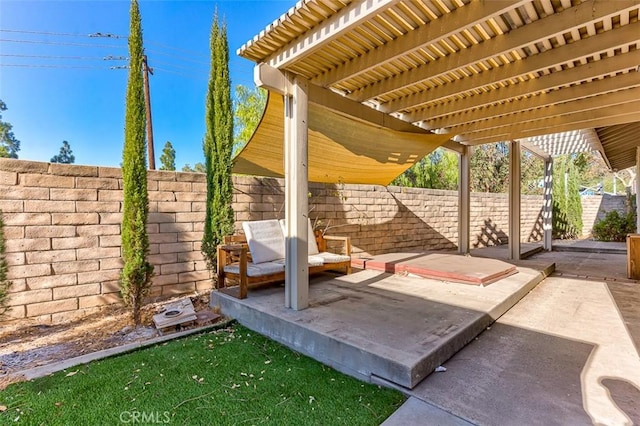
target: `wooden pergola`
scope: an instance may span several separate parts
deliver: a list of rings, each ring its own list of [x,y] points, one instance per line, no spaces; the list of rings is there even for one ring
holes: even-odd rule
[[[302,0],[237,51],[239,55],[255,62],[255,83],[284,97],[284,138],[287,234],[286,306],[300,310],[308,305],[307,247],[308,129],[309,105],[319,105],[356,121],[381,123],[380,116],[388,117],[388,122],[410,124],[423,133],[450,136],[444,146],[459,153],[459,251],[465,254],[469,249],[469,156],[474,145],[505,141],[510,143],[510,236],[519,235],[521,146],[545,159],[545,248],[551,249],[551,195],[552,155],[584,149],[599,150],[608,166],[615,171],[639,164],[640,126],[640,0],[595,1],[591,0]],[[509,238],[511,259],[520,257],[519,238]]]

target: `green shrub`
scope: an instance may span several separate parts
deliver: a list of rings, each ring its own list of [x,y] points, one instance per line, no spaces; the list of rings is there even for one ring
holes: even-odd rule
[[[9,309],[7,305],[8,299],[8,292],[12,282],[7,280],[8,266],[5,257],[5,247],[4,228],[4,224],[2,210],[0,210],[0,316],[2,315]]]
[[[622,215],[615,210],[607,213],[604,219],[599,221],[593,226],[592,233],[595,240],[602,241],[617,241],[621,242],[625,241],[627,234],[636,232],[635,216],[632,212]]]

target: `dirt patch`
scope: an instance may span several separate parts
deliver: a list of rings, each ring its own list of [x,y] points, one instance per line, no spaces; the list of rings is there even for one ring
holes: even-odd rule
[[[142,325],[134,328],[128,308],[114,305],[104,307],[101,311],[73,322],[53,325],[47,324],[39,324],[33,319],[14,320],[5,322],[0,329],[0,390],[10,384],[7,376],[13,373],[90,353],[131,343],[149,340],[159,335],[153,323],[152,317],[166,304],[185,297],[185,296],[146,305],[142,310]],[[209,299],[208,295],[195,295],[190,297],[196,312],[209,310]],[[182,326],[182,330],[203,326],[204,324]],[[163,334],[168,334],[166,329]]]

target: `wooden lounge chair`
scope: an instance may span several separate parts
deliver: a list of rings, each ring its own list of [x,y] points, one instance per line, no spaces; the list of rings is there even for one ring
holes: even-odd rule
[[[248,288],[284,281],[285,277],[285,251],[284,222],[276,220],[265,220],[243,222],[244,235],[225,236],[224,243],[217,248],[217,284],[218,290],[242,299],[247,297]],[[309,253],[308,266],[310,274],[331,270],[343,271],[347,274],[351,273],[351,251],[350,238],[341,236],[327,236],[318,231],[314,232],[309,221],[309,236],[316,236],[309,239]],[[334,241],[340,244],[340,253],[334,253],[327,251],[327,241]]]

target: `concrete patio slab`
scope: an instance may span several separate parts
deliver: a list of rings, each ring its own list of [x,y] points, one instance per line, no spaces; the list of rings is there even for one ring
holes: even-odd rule
[[[623,425],[640,424],[640,359],[638,348],[640,330],[636,324],[640,316],[640,287],[636,284],[552,276],[544,281],[486,331],[446,363],[447,372],[429,376],[410,392],[412,396],[476,424],[487,425],[509,425],[592,424]]]
[[[366,258],[355,259],[351,262],[355,267],[392,273],[410,273],[426,278],[430,278],[475,285],[487,285],[517,272],[516,266],[497,259],[488,259],[469,256],[462,257],[458,255],[445,252],[398,252],[371,256]]]
[[[413,388],[425,377],[474,338],[536,286],[546,276],[543,271],[520,267],[518,273],[486,287],[472,286],[410,276],[394,275],[377,271],[362,271],[346,276],[313,278],[310,288],[310,309],[295,311],[284,307],[284,290],[280,287],[251,290],[247,299],[240,300],[216,292],[212,293],[212,304],[218,304],[224,314],[236,319],[245,326],[348,374],[369,381],[380,379],[407,388]]]
[[[427,424],[433,426],[472,426],[473,424],[465,420],[425,402],[413,397],[410,397],[405,403],[380,425],[383,426],[402,426]]]
[[[594,279],[612,281],[636,282],[627,278],[627,256],[624,254],[612,254],[593,252],[561,252],[553,251],[551,252],[543,252],[536,255],[531,261],[536,262],[554,262],[556,265],[555,274],[561,276],[569,276],[578,277],[586,279]]]

